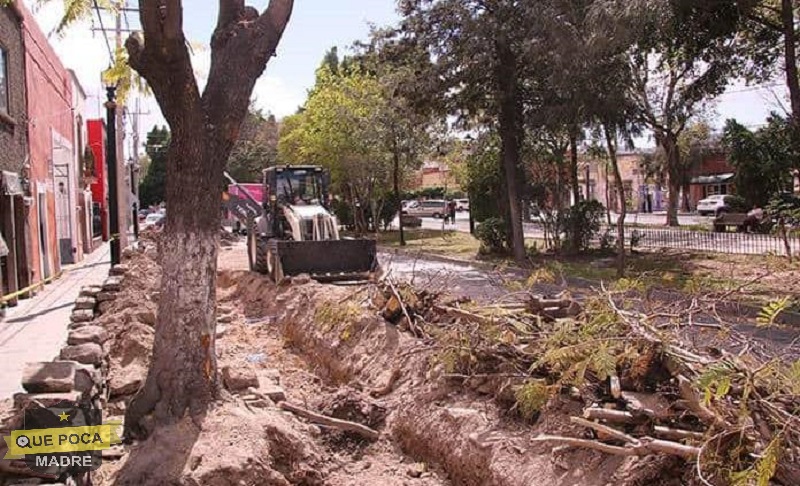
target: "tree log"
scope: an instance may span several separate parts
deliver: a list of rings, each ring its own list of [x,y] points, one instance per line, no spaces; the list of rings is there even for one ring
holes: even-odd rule
[[[626,411],[612,410],[593,407],[585,409],[583,415],[585,419],[592,420],[603,420],[614,423],[634,424],[639,422],[635,416],[631,413]]]
[[[689,459],[694,459],[700,454],[700,449],[696,447],[688,446],[674,442],[654,439],[647,437],[641,439],[639,445],[630,444],[624,447],[614,446],[597,441],[559,436],[542,435],[531,440],[535,442],[554,442],[576,447],[588,448],[615,455],[630,456],[643,456],[658,453],[680,456]]]
[[[363,425],[353,422],[328,417],[302,408],[287,402],[280,402],[280,408],[291,412],[308,419],[315,423],[345,431],[351,432],[373,441],[379,439],[380,435],[378,431]]]

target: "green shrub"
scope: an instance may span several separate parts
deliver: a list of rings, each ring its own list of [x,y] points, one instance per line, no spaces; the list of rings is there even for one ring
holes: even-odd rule
[[[736,213],[745,213],[750,210],[750,206],[744,198],[740,196],[734,195],[725,196],[724,201],[727,207],[729,212]]]
[[[596,237],[600,230],[602,217],[605,213],[605,209],[601,203],[595,200],[583,200],[566,210],[561,224],[566,237],[567,248],[573,252],[580,252],[587,251],[590,247],[592,239]]]
[[[506,252],[507,237],[508,233],[505,221],[499,218],[488,218],[477,226],[476,231],[476,236],[481,243],[480,253],[485,254],[498,254]]]

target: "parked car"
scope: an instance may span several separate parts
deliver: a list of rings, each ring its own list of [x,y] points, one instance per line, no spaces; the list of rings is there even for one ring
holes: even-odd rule
[[[456,210],[460,212],[467,211],[469,211],[469,200],[467,199],[455,199],[456,205]]]
[[[713,216],[718,216],[723,213],[747,213],[750,208],[742,197],[735,195],[713,195],[699,201],[697,207],[697,211],[699,215],[704,216],[708,215]]]
[[[447,214],[447,202],[444,200],[428,200],[419,202],[416,206],[409,205],[403,212],[403,214],[407,214],[412,216],[423,217],[444,218]]]
[[[165,214],[157,213],[150,213],[145,219],[141,226],[141,230],[153,229],[162,227],[165,219]]]

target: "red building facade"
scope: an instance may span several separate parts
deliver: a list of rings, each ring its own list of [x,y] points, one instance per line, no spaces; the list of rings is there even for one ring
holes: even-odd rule
[[[91,185],[92,203],[92,236],[95,240],[101,237],[103,241],[107,241],[109,236],[108,215],[108,183],[106,165],[106,147],[107,141],[105,124],[102,119],[87,120],[88,145],[94,158],[94,173]]]

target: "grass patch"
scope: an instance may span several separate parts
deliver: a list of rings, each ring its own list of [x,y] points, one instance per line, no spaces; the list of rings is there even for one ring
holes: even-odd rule
[[[481,243],[469,233],[424,229],[405,229],[406,249],[436,254],[464,257],[474,257],[478,252]],[[378,242],[389,247],[401,247],[399,231],[390,231],[378,234]]]

